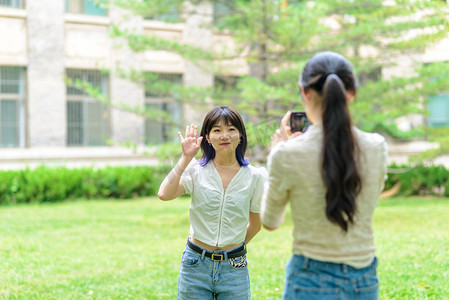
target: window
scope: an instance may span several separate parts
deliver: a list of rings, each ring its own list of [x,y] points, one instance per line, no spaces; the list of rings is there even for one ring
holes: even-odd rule
[[[170,12],[156,16],[146,16],[145,19],[148,20],[156,20],[160,21],[167,22],[175,23],[180,22],[180,16],[179,11],[172,11]]]
[[[103,1],[98,2],[100,1],[92,0],[66,0],[66,12],[93,15],[102,16],[106,16],[106,11],[105,9],[101,7],[101,3],[103,3]]]
[[[97,89],[103,94],[108,94],[108,76],[96,70],[67,69],[67,77],[72,83],[67,85],[67,146],[99,146],[106,145],[106,141],[110,136],[110,114],[108,106],[88,96],[84,90],[76,87],[80,82],[87,82],[93,87]]]
[[[230,14],[231,14],[231,7],[232,3],[227,2],[227,3],[218,2],[214,2],[213,5],[213,24],[219,28],[223,28],[225,24],[224,20],[223,19]]]
[[[167,2],[163,8],[164,11],[162,11],[156,15],[156,13],[151,14],[153,15],[145,14],[144,13],[144,18],[147,20],[156,20],[165,22],[169,22],[173,23],[180,22],[180,12],[177,4]],[[144,0],[144,2],[154,1],[152,0]]]
[[[213,4],[213,23],[217,28],[222,29],[226,27],[225,25],[226,25],[225,19],[238,13],[237,1],[231,0],[229,1],[214,1]],[[249,0],[245,0],[247,1],[239,0],[240,4],[244,3],[242,2],[247,2],[249,6],[251,1]]]
[[[180,125],[176,123],[181,121],[182,115],[182,105],[179,103],[174,101],[173,98],[177,90],[172,87],[175,85],[182,85],[182,74],[176,73],[145,73],[145,107],[149,115],[145,121],[145,143],[158,144],[165,142],[171,141],[176,139],[176,132]]]
[[[25,147],[25,82],[26,81],[25,68],[23,67],[0,66],[0,147]]]
[[[445,127],[449,127],[449,93],[432,96],[429,100],[428,109],[430,114],[428,120],[428,126],[436,128]]]
[[[24,0],[0,0],[0,6],[12,7],[15,8],[24,8]]]

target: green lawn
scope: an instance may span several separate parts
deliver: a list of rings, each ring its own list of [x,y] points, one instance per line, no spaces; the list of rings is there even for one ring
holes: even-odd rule
[[[44,205],[23,205],[0,208],[0,299],[175,299],[180,259],[188,233],[188,198],[164,202],[154,199],[119,201],[83,201]],[[375,216],[375,229],[381,288],[381,299],[449,299],[449,199],[408,199],[382,200]],[[280,299],[283,287],[284,265],[290,256],[292,224],[288,216],[286,221],[277,232],[261,231],[249,245],[248,255],[253,299]]]

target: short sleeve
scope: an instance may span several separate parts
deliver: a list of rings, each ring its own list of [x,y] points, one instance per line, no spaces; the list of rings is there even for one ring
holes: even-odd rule
[[[257,168],[257,177],[255,181],[255,189],[250,204],[250,212],[257,213],[261,212],[260,211],[260,205],[264,190],[264,186],[267,179],[267,172],[265,168],[261,167],[262,168]]]
[[[194,159],[187,167],[184,171],[182,175],[181,174],[180,182],[183,186],[186,193],[191,194],[192,194],[193,190],[193,181],[195,174],[195,172],[198,166],[198,162]]]

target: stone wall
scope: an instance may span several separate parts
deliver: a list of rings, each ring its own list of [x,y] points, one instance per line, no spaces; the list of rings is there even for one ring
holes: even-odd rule
[[[64,146],[66,138],[66,114],[65,85],[63,81],[64,71],[64,1],[27,0],[27,20],[28,65],[27,72],[28,76],[27,85],[28,89],[27,98],[27,110],[28,146],[32,147],[43,146]]]

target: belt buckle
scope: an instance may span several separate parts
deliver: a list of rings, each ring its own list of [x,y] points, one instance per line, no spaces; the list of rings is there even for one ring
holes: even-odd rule
[[[224,255],[222,254],[212,254],[211,257],[212,260],[215,261],[223,261],[224,259]],[[219,258],[216,258],[217,257]]]

